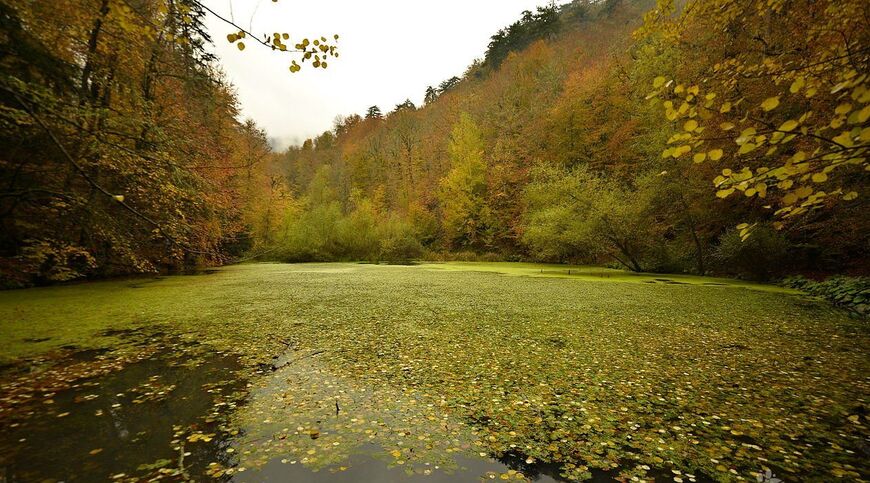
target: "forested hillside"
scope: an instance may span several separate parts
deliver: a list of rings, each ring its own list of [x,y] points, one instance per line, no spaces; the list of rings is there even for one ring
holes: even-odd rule
[[[864,2],[767,2],[691,2],[683,9],[667,1],[611,0],[539,8],[493,36],[485,56],[462,75],[427,90],[424,107],[406,103],[340,118],[333,129],[285,153],[273,162],[274,183],[253,227],[258,248],[281,260],[472,258],[617,264],[633,270],[731,274],[766,279],[788,272],[864,271],[867,250],[866,159],[868,106],[867,69],[870,50]]]
[[[210,52],[202,4],[196,0],[123,2],[118,9],[108,0],[61,2],[13,0],[1,4],[2,36],[0,199],[0,271],[8,286],[217,264],[243,257],[287,261],[451,259],[523,260],[607,264],[639,271],[714,273],[768,279],[790,273],[865,272],[868,245],[866,189],[870,110],[868,4],[860,1],[713,1],[680,3],[646,0],[576,0],[565,5],[539,7],[493,35],[489,47],[466,72],[425,90],[425,105],[376,106],[338,119],[333,129],[282,154],[270,153],[265,135],[252,122],[240,123],[236,100]],[[242,33],[227,36],[243,50]]]

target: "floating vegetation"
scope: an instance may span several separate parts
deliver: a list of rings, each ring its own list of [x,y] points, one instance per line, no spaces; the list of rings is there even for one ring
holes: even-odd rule
[[[196,354],[168,358],[172,370],[199,371],[207,350],[240,353],[244,375],[224,375],[213,380],[248,379],[251,386],[229,392],[200,383],[196,388],[151,372],[124,387],[123,408],[173,403],[198,391],[211,398],[191,423],[167,423],[169,453],[119,469],[171,461],[153,472],[200,471],[216,477],[289,474],[276,469],[354,475],[354,465],[367,465],[374,459],[394,474],[461,471],[464,465],[486,479],[489,470],[501,478],[530,478],[542,470],[568,480],[598,477],[694,481],[775,478],[785,480],[870,479],[865,450],[870,433],[867,417],[870,332],[866,325],[825,304],[783,292],[711,285],[701,278],[685,284],[604,282],[572,277],[505,277],[479,271],[367,265],[288,265],[260,264],[229,268],[209,277],[170,277],[137,290],[107,283],[26,292],[13,302],[0,293],[0,317],[25,314],[0,330],[36,338],[59,317],[45,294],[65,298],[64,320],[81,316],[88,323],[39,344],[90,346],[106,328],[137,324],[179,335],[178,348],[195,339]],[[104,361],[149,350],[148,343],[122,345]],[[66,409],[53,414],[53,424],[67,425],[77,414]],[[474,467],[481,454],[502,460],[496,468]],[[35,344],[20,344],[6,358],[29,353]],[[127,339],[127,334],[109,334],[103,341]],[[86,404],[113,400],[102,395]],[[83,398],[95,391],[75,390]],[[103,289],[113,296],[93,295]]]

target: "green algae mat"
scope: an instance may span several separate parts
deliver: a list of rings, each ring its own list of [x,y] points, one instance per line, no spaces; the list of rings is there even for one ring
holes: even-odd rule
[[[89,283],[0,293],[1,424],[13,429],[0,438],[0,469],[22,480],[61,480],[69,476],[37,469],[64,457],[59,451],[40,459],[48,443],[62,446],[65,438],[89,442],[69,445],[71,471],[90,477],[130,481],[167,478],[216,479],[240,481],[432,481],[613,479],[671,481],[870,480],[870,432],[868,416],[870,330],[867,323],[805,296],[774,287],[698,277],[634,274],[600,268],[521,264],[450,263],[397,266],[350,264],[250,264],[225,268],[210,274]],[[104,417],[138,426],[138,440],[87,434]]]

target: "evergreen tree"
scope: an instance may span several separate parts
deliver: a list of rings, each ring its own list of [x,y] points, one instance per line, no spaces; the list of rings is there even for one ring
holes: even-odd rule
[[[375,105],[369,107],[366,114],[365,118],[368,119],[381,119],[383,116],[381,111],[379,107]]]
[[[428,105],[435,101],[438,97],[438,93],[436,89],[431,86],[428,86],[425,92],[424,99],[424,103]]]
[[[415,110],[416,108],[415,104],[409,99],[406,99],[406,101],[396,105],[393,111],[393,113],[399,112],[403,110]]]

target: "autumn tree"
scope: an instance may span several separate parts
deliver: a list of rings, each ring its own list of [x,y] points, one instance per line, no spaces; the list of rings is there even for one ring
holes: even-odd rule
[[[452,168],[441,182],[440,198],[443,215],[445,238],[449,246],[460,248],[467,247],[486,247],[491,241],[489,234],[491,214],[485,202],[486,196],[486,166],[484,158],[484,145],[480,130],[468,114],[463,113],[453,129],[449,140],[448,151]]]
[[[862,1],[782,2],[717,0],[709,2],[690,2],[678,16],[673,16],[674,2],[662,1],[649,15],[639,35],[658,36],[676,45],[683,67],[673,76],[655,77],[651,97],[661,98],[664,114],[677,128],[662,156],[670,158],[691,157],[695,163],[713,163],[723,167],[713,182],[721,199],[740,194],[745,198],[768,200],[780,228],[816,210],[838,203],[852,203],[863,194],[868,168],[867,151],[870,140],[870,89],[867,77],[870,64],[870,32],[865,25],[869,6]],[[741,236],[748,237],[753,225],[741,224]]]
[[[2,273],[5,283],[16,285],[173,268],[200,263],[217,263],[246,249],[245,195],[268,149],[264,134],[234,119],[238,111],[231,89],[218,78],[206,47],[210,39],[202,24],[207,9],[195,0],[127,2],[103,1],[60,4],[42,1],[11,1],[0,7],[4,27],[3,50],[7,53],[0,78],[0,100],[3,104],[0,167],[3,184],[0,206]]]

